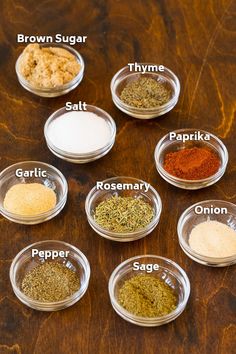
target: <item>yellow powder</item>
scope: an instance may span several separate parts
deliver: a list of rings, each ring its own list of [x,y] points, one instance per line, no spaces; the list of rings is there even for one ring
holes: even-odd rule
[[[76,58],[76,57],[67,50],[57,47],[40,47],[39,44],[30,44],[24,49],[19,65],[19,69],[22,76],[31,84],[36,87],[47,88],[51,88],[60,86],[69,82],[79,73],[81,67]]]
[[[11,187],[7,192],[4,199],[3,205],[5,209],[9,212],[24,216],[33,216],[50,210],[55,207],[56,203],[56,196],[55,192],[51,189],[39,183],[28,183],[26,184],[17,184]]]

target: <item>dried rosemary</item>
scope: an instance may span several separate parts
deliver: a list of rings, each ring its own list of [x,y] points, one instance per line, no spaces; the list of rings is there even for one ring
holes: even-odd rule
[[[170,100],[171,96],[171,91],[167,86],[165,82],[158,81],[152,78],[145,77],[141,77],[134,81],[128,83],[124,88],[121,93],[120,98],[123,102],[133,107],[142,108],[151,108],[160,106],[166,103]]]
[[[137,316],[146,317],[158,317],[166,315],[176,309],[177,303],[177,298],[175,294],[173,289],[169,286],[162,280],[153,276],[144,274],[133,276],[133,277],[125,281],[123,285],[119,291],[118,300],[121,306],[122,306],[129,312]]]
[[[46,262],[37,266],[28,272],[23,279],[21,287],[23,293],[32,299],[44,302],[56,302],[65,299],[70,296],[80,288],[80,280],[76,273],[61,263],[57,262]]]
[[[105,200],[98,205],[95,210],[94,217],[95,221],[102,227],[110,231],[119,232],[133,232],[142,229],[150,223],[154,216],[154,211],[151,205],[146,202],[140,198],[126,197],[114,196],[110,198]]]

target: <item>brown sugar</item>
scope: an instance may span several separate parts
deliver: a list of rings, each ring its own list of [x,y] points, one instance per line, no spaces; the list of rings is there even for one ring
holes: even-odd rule
[[[67,50],[57,47],[40,47],[39,44],[29,44],[24,50],[21,57],[19,65],[19,70],[22,76],[32,85],[36,87],[47,88],[51,88],[60,86],[65,84],[69,82],[74,79],[79,72],[81,67],[76,58],[76,57]]]

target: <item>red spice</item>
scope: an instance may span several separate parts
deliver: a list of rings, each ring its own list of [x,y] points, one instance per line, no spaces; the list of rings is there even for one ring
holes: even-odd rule
[[[205,148],[192,147],[194,148],[188,148],[174,152],[167,153],[164,159],[164,169],[170,174],[182,179],[193,180],[204,179],[215,174],[218,170],[220,166],[220,160],[217,154],[214,152]]]

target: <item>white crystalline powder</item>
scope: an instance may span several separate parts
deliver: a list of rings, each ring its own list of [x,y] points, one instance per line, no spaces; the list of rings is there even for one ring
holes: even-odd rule
[[[110,141],[111,137],[111,129],[108,123],[102,118],[95,114],[90,112],[80,111],[71,111],[63,114],[50,123],[48,130],[48,136],[53,145],[58,148],[67,152],[72,153],[88,153],[99,149],[103,147]]]
[[[203,222],[194,227],[190,234],[189,240],[189,244],[192,249],[199,254],[210,257],[226,257],[231,256],[236,254],[236,232],[230,227],[220,222],[216,221],[212,221],[208,220],[210,221]]]

